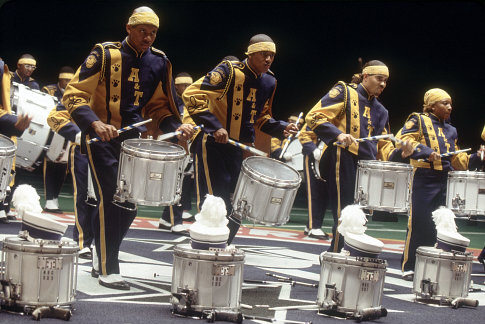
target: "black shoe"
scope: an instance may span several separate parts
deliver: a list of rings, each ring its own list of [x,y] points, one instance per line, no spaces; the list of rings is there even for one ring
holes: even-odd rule
[[[312,229],[307,233],[308,237],[314,238],[322,240],[327,240],[329,239],[329,235],[321,230],[322,229]]]
[[[0,219],[0,223],[5,224],[9,224],[10,222],[7,217],[3,217],[1,218]]]
[[[99,272],[93,268],[92,267],[91,273],[91,277],[96,278],[100,277],[99,276]]]
[[[482,264],[484,268],[484,273],[485,271],[485,260],[483,256],[481,255],[482,253],[477,257],[478,262]]]
[[[101,281],[103,280],[98,279],[98,281],[100,285],[111,289],[124,290],[130,290],[130,286],[127,282],[123,280],[123,281],[112,282],[112,283]]]
[[[79,258],[84,259],[91,260],[92,258],[92,254],[91,250],[87,250],[87,251],[80,253],[79,254]]]
[[[11,215],[7,214],[7,219],[10,220],[17,220],[16,216],[15,215]]]
[[[159,224],[158,228],[161,229],[162,229],[166,230],[171,231],[172,227],[171,223],[168,222],[162,219],[159,220]]]
[[[48,213],[61,214],[63,214],[63,211],[59,209],[54,209],[44,208],[43,210]]]

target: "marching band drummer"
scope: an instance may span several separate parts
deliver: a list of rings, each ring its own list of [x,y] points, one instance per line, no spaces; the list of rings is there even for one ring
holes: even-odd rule
[[[481,252],[477,258],[477,259],[483,266],[485,272],[485,247],[484,247]],[[484,127],[481,136],[482,140],[485,141],[485,125]]]
[[[36,61],[34,57],[30,54],[23,54],[18,61],[17,65],[17,69],[15,72],[11,72],[12,80],[10,81],[19,83],[29,87],[32,89],[40,90],[40,86],[35,80],[35,79],[31,77],[36,68]]]
[[[46,212],[57,213],[62,213],[59,207],[58,200],[58,196],[61,190],[67,171],[67,163],[59,163],[51,160],[46,156],[44,156],[43,172],[44,180],[45,197],[46,201],[44,209]],[[57,98],[61,102],[65,88],[74,75],[74,71],[70,66],[65,66],[61,68],[58,78],[58,82],[55,84],[51,84],[43,87],[41,91]],[[65,110],[64,106],[62,110]]]
[[[413,167],[413,172],[411,205],[404,251],[402,257],[403,280],[412,280],[414,273],[416,249],[420,246],[433,246],[436,241],[436,229],[432,219],[432,212],[440,206],[446,205],[446,195],[448,171],[474,169],[480,166],[481,162],[479,157],[476,153],[469,155],[463,152],[449,157],[440,157],[440,154],[452,152],[459,150],[457,143],[458,138],[456,129],[448,122],[452,111],[452,100],[449,94],[441,89],[435,88],[427,91],[424,96],[423,113],[414,113],[409,116],[403,127],[398,133],[396,138],[410,142],[416,148],[410,157],[410,162]],[[426,159],[421,162],[417,159]],[[478,153],[485,149],[481,148]]]
[[[385,64],[375,59],[365,64],[361,73],[355,75],[350,85],[340,81],[310,110],[305,119],[309,127],[328,146],[320,164],[328,165],[327,176],[330,203],[333,214],[334,222],[332,230],[333,236],[329,250],[333,252],[339,252],[343,246],[343,240],[337,229],[342,209],[354,202],[354,193],[358,159],[374,160],[378,157],[386,161],[395,148],[392,142],[388,139],[382,139],[375,141],[355,142],[356,138],[390,134],[387,109],[379,102],[378,98],[386,87],[389,76],[389,69]],[[402,158],[408,157],[412,148],[407,142],[403,147]],[[334,146],[335,142],[342,143]]]
[[[201,78],[187,88],[183,95],[183,100],[190,115],[197,124],[204,124],[204,134],[195,144],[195,153],[196,165],[198,170],[197,183],[199,197],[204,197],[207,193],[223,198],[226,205],[230,231],[228,242],[229,245],[240,227],[240,220],[233,218],[230,195],[234,191],[242,164],[242,153],[240,149],[227,143],[229,139],[245,143],[253,143],[255,135],[255,125],[262,131],[272,136],[281,138],[298,131],[296,125],[273,119],[271,115],[271,107],[277,81],[269,69],[276,53],[276,46],[274,42],[269,36],[262,34],[257,34],[250,39],[247,54],[248,58],[242,62],[228,61],[223,61],[205,76]]]
[[[99,274],[98,281],[100,285],[114,289],[129,290],[130,286],[120,274],[119,260],[118,256],[121,243],[136,215],[136,211],[126,209],[112,202],[116,187],[117,172],[122,140],[139,137],[140,132],[145,131],[146,127],[142,126],[120,134],[116,130],[148,118],[153,119],[164,133],[176,130],[183,131],[179,139],[187,139],[193,134],[192,125],[181,124],[180,115],[173,86],[171,63],[163,52],[150,46],[155,40],[159,25],[159,17],[149,7],[139,7],[133,11],[126,26],[128,36],[121,42],[108,42],[101,44],[96,44],[84,62],[78,69],[73,78],[66,88],[63,98],[63,103],[82,132],[81,140],[82,151],[87,153],[92,173],[92,177],[99,206],[99,212],[94,223],[96,254],[93,250],[93,258],[99,261]],[[85,142],[98,136],[100,140],[89,145]]]
[[[10,97],[10,92],[11,76],[7,66],[0,57],[0,133],[6,136],[21,136],[25,130],[29,127],[32,117],[25,115],[16,116],[11,114]],[[7,214],[6,214],[9,208],[9,204],[11,197],[11,193],[6,197],[5,202],[0,202],[0,222],[4,223],[8,223]],[[15,166],[13,164],[12,171],[14,171]],[[9,185],[12,186],[14,179]]]
[[[93,222],[96,216],[98,208],[90,205],[86,203],[87,197],[88,175],[88,159],[85,154],[81,154],[80,145],[81,132],[78,126],[72,121],[71,117],[66,109],[62,104],[58,104],[48,115],[47,122],[51,129],[71,142],[69,149],[69,153],[67,167],[71,174],[73,185],[75,224],[73,228],[73,238],[78,244],[80,250],[79,255],[80,258],[91,259],[91,245],[94,239]]]
[[[316,160],[320,159],[322,152],[318,146],[318,138],[314,132],[305,123],[300,132],[298,139],[302,145],[302,153],[304,157],[303,170],[306,186],[308,210],[308,219],[304,234],[310,237],[323,240],[329,240],[329,235],[322,231],[323,220],[327,209],[329,199],[328,192],[328,186],[327,182],[317,178],[313,166]]]

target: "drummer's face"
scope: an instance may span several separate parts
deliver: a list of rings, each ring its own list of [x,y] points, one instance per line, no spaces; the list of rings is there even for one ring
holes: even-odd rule
[[[378,97],[381,95],[387,84],[388,78],[387,76],[378,74],[364,74],[364,78],[362,82],[362,84],[367,90],[369,94]]]
[[[437,102],[433,104],[432,109],[433,114],[434,114],[441,120],[445,120],[449,119],[452,111],[452,100],[448,98]]]
[[[145,24],[138,25],[132,25],[134,26],[127,25],[126,27],[128,34],[128,39],[130,44],[139,52],[143,52],[147,50],[153,43],[155,41],[158,28],[154,26]]]
[[[26,77],[30,77],[34,71],[36,67],[34,65],[28,64],[18,64],[17,66],[20,76],[24,78]]]

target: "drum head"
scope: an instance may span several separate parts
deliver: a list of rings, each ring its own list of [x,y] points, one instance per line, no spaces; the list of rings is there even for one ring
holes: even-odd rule
[[[275,182],[284,182],[292,184],[299,185],[301,178],[299,173],[293,168],[289,166],[284,163],[270,158],[253,156],[249,157],[243,161],[243,168],[247,169],[255,175],[264,179]]]
[[[371,160],[359,160],[358,162],[358,166],[362,168],[373,169],[377,169],[381,170],[382,169],[392,171],[402,171],[411,172],[413,167],[411,165],[403,163],[385,161],[385,162],[381,161]]]
[[[186,153],[184,148],[181,146],[173,143],[162,141],[155,140],[151,139],[129,139],[122,142],[122,147],[123,151],[129,154],[134,156],[158,160],[178,160],[185,157]]]
[[[472,179],[485,179],[485,172],[471,171],[452,171],[448,173],[448,178],[453,179],[458,179],[463,178],[463,179],[467,178]]]
[[[227,251],[219,251],[201,250],[192,248],[190,244],[179,244],[174,247],[173,252],[174,256],[178,256],[184,258],[194,259],[198,260],[217,261],[228,261],[233,262],[240,261],[244,261],[245,255],[243,251],[238,249]]]
[[[7,137],[3,135],[0,134],[0,156],[7,156],[12,155],[15,151],[15,146],[13,141]]]
[[[80,250],[76,242],[70,239],[63,238],[59,241],[35,240],[32,242],[26,240],[19,237],[6,237],[3,242],[3,251],[9,250],[27,252],[33,253],[54,254],[71,254]]]

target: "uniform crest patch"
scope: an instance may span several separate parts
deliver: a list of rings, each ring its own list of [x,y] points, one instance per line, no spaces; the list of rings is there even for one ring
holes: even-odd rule
[[[213,85],[218,85],[222,80],[222,76],[220,72],[216,71],[212,72],[211,71],[210,78],[210,84]]]
[[[96,56],[92,54],[90,54],[86,60],[86,66],[87,68],[91,68],[96,64],[97,60]]]
[[[407,129],[411,129],[414,125],[414,121],[410,120],[406,122],[404,126],[406,130]]]
[[[340,94],[340,90],[337,88],[332,88],[329,92],[329,96],[330,98],[334,98],[338,96]]]

